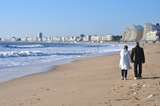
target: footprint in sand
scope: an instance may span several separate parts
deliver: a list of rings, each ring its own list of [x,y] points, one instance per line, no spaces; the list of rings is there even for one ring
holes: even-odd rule
[[[32,98],[31,97],[30,104],[34,104],[38,103],[41,99],[39,98]]]
[[[38,101],[42,100],[40,98],[36,98],[37,102]]]
[[[132,84],[129,88],[129,90],[127,94],[130,95],[137,95],[139,92],[140,91],[144,92],[143,91],[142,89],[147,87],[148,86],[144,83],[136,83]]]
[[[109,100],[106,102],[103,103],[106,104],[108,106],[112,106],[111,101],[112,100]]]
[[[136,104],[136,106],[140,106],[140,104]]]
[[[40,90],[45,91],[51,91],[51,89],[49,88],[40,88]]]
[[[134,96],[134,99],[138,101],[140,100],[138,97]]]
[[[124,85],[115,85],[112,89],[112,91],[116,93],[120,93],[120,89],[123,89]]]
[[[34,97],[38,95],[36,94],[31,95]]]
[[[19,103],[19,106],[23,106],[25,104],[23,103]]]
[[[46,91],[50,91],[50,88],[46,88]]]

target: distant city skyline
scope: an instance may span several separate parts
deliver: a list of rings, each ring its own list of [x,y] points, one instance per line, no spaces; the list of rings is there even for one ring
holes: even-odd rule
[[[15,35],[19,36],[24,35],[38,35],[39,32],[43,32],[45,36],[46,35],[69,35],[90,34],[121,34],[125,29],[127,27],[133,24],[140,24],[142,25],[146,23],[155,23],[160,22],[160,18],[159,14],[160,8],[159,9],[160,0],[0,0],[0,11],[1,15],[0,20],[0,36],[3,37],[11,35],[13,36]]]

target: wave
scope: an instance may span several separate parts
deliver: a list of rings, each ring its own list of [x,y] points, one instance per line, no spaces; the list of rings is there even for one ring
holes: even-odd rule
[[[6,45],[6,47],[11,48],[40,48],[45,46],[41,44],[35,44],[33,45]]]
[[[105,47],[110,46],[112,45],[106,44],[92,44],[90,45],[84,45],[84,47]]]
[[[70,52],[64,53],[59,52],[53,53],[44,53],[40,51],[8,51],[6,52],[0,52],[0,58],[16,57],[22,57],[37,56],[44,56],[59,55],[66,55],[64,56],[71,55],[82,55],[89,54],[84,52],[85,53],[74,53]]]
[[[32,51],[34,52],[28,51],[8,51],[6,52],[0,52],[0,56],[1,58],[10,57],[20,57],[33,56],[40,56],[47,55],[43,53],[38,51]]]
[[[54,53],[51,55],[84,55],[88,53],[86,53]]]
[[[5,44],[4,48],[5,47],[10,48],[36,48],[51,47],[104,47],[109,46],[111,45],[105,44],[81,44],[67,43],[53,43],[49,44],[45,43],[47,44],[43,43],[45,44]]]

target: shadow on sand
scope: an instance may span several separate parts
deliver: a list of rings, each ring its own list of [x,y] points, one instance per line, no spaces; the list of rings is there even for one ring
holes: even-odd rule
[[[141,79],[160,79],[160,77],[144,77]]]

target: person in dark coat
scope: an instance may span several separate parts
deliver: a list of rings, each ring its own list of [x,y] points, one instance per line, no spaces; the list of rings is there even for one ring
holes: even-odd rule
[[[142,64],[145,63],[145,57],[143,47],[142,49],[139,45],[139,42],[137,42],[136,45],[137,46],[133,48],[131,52],[131,60],[134,64],[134,71],[135,79],[141,79],[142,77]]]

